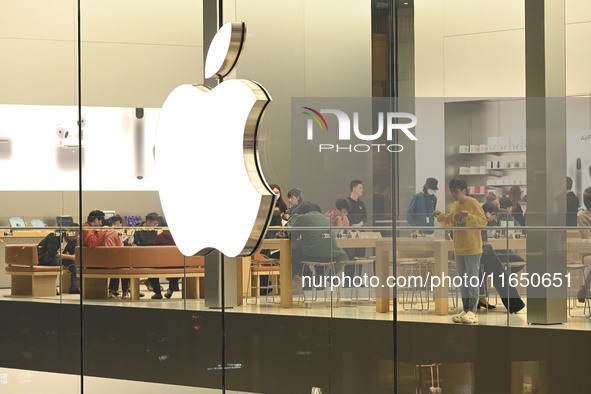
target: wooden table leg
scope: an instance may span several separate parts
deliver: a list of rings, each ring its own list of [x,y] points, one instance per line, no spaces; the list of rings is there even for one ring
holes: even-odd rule
[[[442,278],[448,277],[448,253],[450,250],[450,243],[446,241],[434,241],[434,271],[432,275]],[[443,281],[439,286],[434,287],[435,313],[438,315],[447,315],[449,307],[449,294],[447,285],[444,285]]]
[[[389,274],[389,262],[390,252],[393,246],[386,241],[381,241],[376,243],[376,274],[380,281],[378,287],[375,289],[376,293],[376,312],[385,313],[390,311],[390,295],[391,289],[387,286],[386,281]]]
[[[130,278],[130,287],[131,301],[137,301],[140,299],[139,294],[139,283],[140,279],[138,278]]]
[[[281,290],[280,295],[281,307],[288,308],[293,307],[292,280],[292,272],[291,249],[291,244],[288,239],[280,243],[280,282]]]

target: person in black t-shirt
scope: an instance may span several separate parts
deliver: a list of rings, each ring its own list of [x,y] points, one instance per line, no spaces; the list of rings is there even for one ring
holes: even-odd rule
[[[138,230],[134,232],[133,239],[133,244],[137,246],[154,246],[156,237],[158,235],[157,230],[153,230]],[[145,220],[141,225],[141,227],[157,227],[159,224],[160,217],[158,213],[152,212],[146,215]]]
[[[367,213],[366,208],[363,202],[359,199],[363,194],[363,186],[362,181],[358,180],[353,180],[350,184],[351,195],[347,198],[351,205],[351,209],[348,214],[349,222],[351,227],[361,227],[367,223]]]
[[[62,265],[66,266],[71,275],[71,285],[69,291],[70,294],[80,294],[80,288],[76,273],[75,258],[75,249],[78,244],[79,231],[66,231],[61,234],[50,233],[38,244],[37,249],[39,265],[46,266],[57,266]],[[71,226],[74,227],[80,226],[74,222]],[[62,251],[62,240],[66,242]]]
[[[351,206],[351,208],[348,213],[349,224],[353,232],[355,227],[360,227],[366,225],[368,218],[366,208],[363,202],[360,198],[363,194],[364,191],[362,181],[358,180],[354,180],[350,182],[350,188],[351,192],[347,199]],[[357,248],[353,249],[346,249],[347,253],[352,260],[355,257],[361,257],[365,256],[365,248]]]
[[[153,246],[158,235],[158,231],[155,229],[151,230],[136,230],[133,235],[133,245],[140,246]],[[158,278],[149,278],[144,282],[148,290],[156,292],[151,298],[158,299],[162,299],[161,290]],[[153,212],[146,214],[145,221],[141,225],[141,227],[158,227],[160,220],[159,213]],[[158,283],[158,287],[156,290],[153,286]]]

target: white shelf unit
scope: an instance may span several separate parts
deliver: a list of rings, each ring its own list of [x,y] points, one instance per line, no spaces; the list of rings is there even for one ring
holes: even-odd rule
[[[470,196],[483,196],[492,190],[498,195],[507,195],[511,186],[519,186],[525,194],[527,177],[525,129],[525,121],[522,100],[489,99],[446,103],[445,110],[445,143],[448,148],[446,152],[446,181],[453,177],[463,178],[468,182]],[[507,146],[507,150],[488,150],[492,146]]]

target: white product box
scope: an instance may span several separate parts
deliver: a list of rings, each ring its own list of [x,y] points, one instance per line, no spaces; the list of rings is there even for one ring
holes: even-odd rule
[[[469,153],[470,147],[467,145],[460,145],[459,148],[459,153]]]
[[[523,149],[523,138],[520,136],[511,136],[510,141],[510,150],[513,151],[522,151]]]
[[[480,174],[485,174],[487,173],[487,169],[486,166],[480,166],[479,171]]]
[[[479,148],[481,153],[486,152],[487,152],[488,148],[486,144],[480,144],[480,148]]]
[[[509,151],[510,144],[510,140],[509,137],[505,137],[507,136],[503,137],[499,137],[497,138],[498,150],[502,152],[507,151]]]
[[[470,174],[479,174],[479,167],[477,166],[471,166],[470,169]]]
[[[488,142],[487,151],[490,152],[494,152],[498,151],[498,138],[496,137],[488,137]]]
[[[470,145],[470,153],[478,153],[479,151],[480,146],[478,145]]]

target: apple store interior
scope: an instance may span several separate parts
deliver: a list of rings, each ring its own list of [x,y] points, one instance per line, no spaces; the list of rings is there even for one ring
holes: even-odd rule
[[[591,78],[591,3],[584,0],[428,0],[256,0],[54,0],[0,1],[0,201],[0,322],[0,391],[4,394],[48,391],[64,393],[365,393],[587,393],[586,349],[591,348]]]

